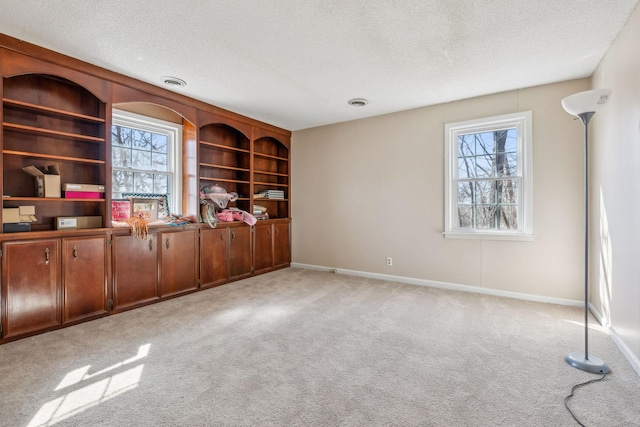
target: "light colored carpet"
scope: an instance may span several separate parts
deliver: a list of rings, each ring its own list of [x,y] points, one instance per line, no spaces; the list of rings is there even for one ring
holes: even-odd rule
[[[566,353],[584,349],[580,309],[402,284],[301,269],[289,268],[109,317],[0,346],[0,424],[4,426],[62,425],[67,426],[298,426],[577,426],[562,403],[573,385],[597,376],[571,368],[562,360]],[[595,329],[590,336],[590,351],[607,362],[613,371],[605,380],[577,390],[569,405],[587,426],[640,426],[640,380],[607,336]]]

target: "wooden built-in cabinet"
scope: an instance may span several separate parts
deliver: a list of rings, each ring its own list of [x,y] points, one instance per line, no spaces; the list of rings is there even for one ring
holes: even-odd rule
[[[108,314],[108,244],[106,234],[96,236],[62,238],[62,297],[63,303],[62,320],[64,324],[102,316]]]
[[[256,273],[260,273],[266,270],[273,268],[273,224],[269,223],[257,223],[254,229],[254,270]]]
[[[59,239],[23,240],[2,242],[2,338],[9,338],[47,329],[61,325],[96,318],[107,314],[107,237],[102,236],[72,237]]]
[[[161,298],[174,296],[196,290],[198,286],[198,254],[197,231],[193,229],[179,231],[177,230],[161,231],[150,233],[145,240],[124,234],[113,235],[113,311],[121,311],[152,302]]]
[[[200,284],[201,288],[216,286],[226,283],[229,279],[229,264],[228,231],[228,227],[217,227],[212,229],[208,228],[202,228],[200,232]]]
[[[160,278],[159,297],[165,297],[173,296],[198,289],[198,234],[196,229],[182,231],[168,231],[159,233],[158,239],[160,254],[160,263],[159,274]]]
[[[290,132],[149,84],[138,81],[0,34],[0,93],[2,101],[0,112],[0,187],[3,209],[34,205],[37,220],[31,224],[31,231],[15,233],[0,231],[0,343],[135,308],[140,306],[289,266],[290,262]],[[170,110],[177,123],[182,123],[182,215],[195,223],[180,227],[152,226],[147,239],[133,238],[129,229],[113,228],[111,221],[111,142],[112,108],[123,108],[125,104],[150,106],[147,111]],[[207,185],[217,185],[240,196],[228,206],[252,213],[265,208],[269,218],[261,218],[253,227],[242,222],[218,223],[215,229],[200,222],[200,190]],[[104,198],[38,197],[33,177],[23,170],[26,166],[47,167],[55,164],[60,172],[60,183],[98,184],[105,187]],[[90,230],[56,230],[56,217],[102,216],[101,227]]]
[[[121,311],[159,299],[158,286],[158,235],[149,235],[147,239],[141,239],[123,234],[112,236],[113,278],[113,311]]]
[[[290,240],[290,225],[289,221],[278,221],[273,224],[273,249],[274,257],[273,268],[279,268],[288,267],[291,261]]]
[[[235,280],[245,278],[250,276],[252,272],[251,245],[251,228],[247,226],[241,226],[237,227],[228,227],[229,239],[229,280]]]
[[[203,288],[216,286],[233,280],[237,280],[249,277],[252,273],[252,250],[251,227],[241,224],[233,224],[227,225],[219,225],[215,228],[202,228],[200,234],[200,286]]]
[[[60,325],[61,321],[60,298],[60,239],[55,239],[29,241],[7,242],[2,243],[2,326],[3,338],[18,336]]]
[[[289,221],[272,221],[274,222],[258,223],[254,229],[254,273],[257,274],[288,266],[290,262]]]

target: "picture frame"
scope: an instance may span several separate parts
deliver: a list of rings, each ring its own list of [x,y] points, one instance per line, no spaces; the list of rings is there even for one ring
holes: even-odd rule
[[[131,216],[140,218],[144,219],[148,221],[152,221],[158,219],[158,199],[142,198],[131,198]]]
[[[148,211],[152,215],[156,215],[152,219],[163,219],[168,216],[169,216],[170,212],[168,201],[168,194],[136,193],[122,193],[122,198],[128,198],[131,202],[131,213],[133,217],[136,208],[140,212],[144,211],[144,212]],[[150,202],[149,206],[145,206],[145,200]],[[154,213],[148,210],[155,208]]]

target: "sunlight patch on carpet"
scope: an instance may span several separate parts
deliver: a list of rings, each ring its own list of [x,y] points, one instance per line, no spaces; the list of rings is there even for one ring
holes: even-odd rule
[[[589,323],[589,329],[607,334],[607,331],[601,326],[599,324]],[[565,319],[565,322],[579,326],[584,329],[584,322],[576,321]]]
[[[131,368],[117,372],[127,365],[138,362],[149,354],[150,343],[139,347],[137,354],[130,358],[89,375],[90,365],[75,369],[66,374],[54,391],[58,392],[64,389],[72,388],[67,392],[43,404],[27,426],[34,427],[52,426],[79,413],[133,389],[137,387],[141,380],[144,367],[143,362]]]

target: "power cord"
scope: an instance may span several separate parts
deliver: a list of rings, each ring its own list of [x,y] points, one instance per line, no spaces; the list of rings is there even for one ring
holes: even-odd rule
[[[571,390],[571,393],[564,398],[564,404],[566,408],[576,422],[582,427],[586,427],[576,416],[573,412],[569,407],[567,401],[574,395],[574,391],[578,388],[589,384],[603,380],[606,376],[606,374],[602,374],[601,378],[596,378],[585,382],[574,385]]]

